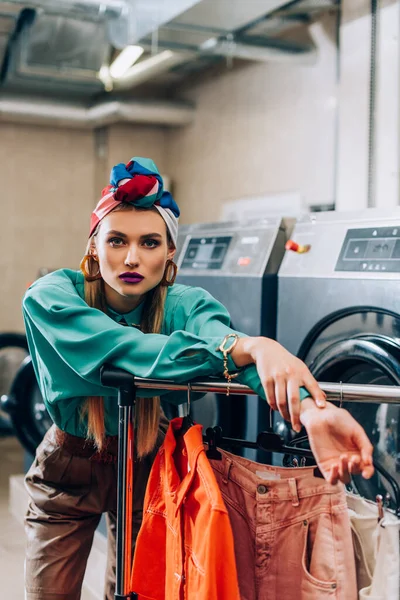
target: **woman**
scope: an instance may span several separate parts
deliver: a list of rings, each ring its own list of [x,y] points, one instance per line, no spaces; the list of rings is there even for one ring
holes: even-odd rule
[[[229,382],[233,373],[239,368],[238,381],[251,387],[298,430],[305,425],[319,466],[328,482],[346,481],[351,473],[361,473],[365,478],[372,475],[372,448],[364,431],[347,412],[326,402],[323,393],[305,365],[274,341],[260,337],[247,337],[232,330],[228,313],[223,306],[202,289],[173,284],[176,276],[175,255],[179,209],[169,193],[163,191],[162,180],[154,163],[149,159],[135,157],[127,165],[119,164],[112,170],[111,181],[92,215],[87,252],[81,264],[82,273],[64,269],[53,273],[35,282],[25,296],[23,307],[30,352],[43,397],[54,424],[37,450],[36,458],[26,478],[30,501],[26,522],[28,540],[26,563],[26,588],[28,600],[79,598],[87,559],[95,530],[103,512],[107,513],[109,530],[109,554],[105,597],[113,599],[114,579],[116,486],[116,440],[118,416],[115,390],[101,387],[100,367],[107,362],[140,376],[187,381],[197,376],[224,375]],[[149,470],[166,428],[166,419],[160,416],[160,402],[158,398],[138,398],[136,412],[138,466],[135,470],[134,528],[136,535],[141,519],[141,508]]]

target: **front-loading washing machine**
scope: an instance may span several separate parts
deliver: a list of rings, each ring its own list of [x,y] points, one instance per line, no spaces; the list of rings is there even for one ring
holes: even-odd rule
[[[277,336],[278,341],[307,364],[318,381],[363,384],[400,385],[400,210],[385,212],[370,209],[362,212],[352,213],[329,212],[312,214],[299,220],[294,229],[290,246],[296,251],[286,253],[278,275],[278,303]],[[374,446],[374,457],[400,485],[400,406],[396,404],[347,403],[346,407],[365,429]],[[380,476],[376,475],[369,482],[356,477],[356,486],[364,496],[374,500],[378,493],[384,493],[389,489]]]

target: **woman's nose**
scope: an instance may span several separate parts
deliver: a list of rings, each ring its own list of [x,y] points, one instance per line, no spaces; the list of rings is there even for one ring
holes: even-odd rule
[[[124,264],[128,266],[135,266],[139,264],[138,254],[136,250],[137,249],[130,248],[125,258]]]

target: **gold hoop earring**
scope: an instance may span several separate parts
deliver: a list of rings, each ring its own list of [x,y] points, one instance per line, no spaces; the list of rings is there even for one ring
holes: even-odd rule
[[[91,282],[96,280],[101,279],[100,268],[98,264],[98,269],[97,273],[93,274],[90,273],[91,268],[90,263],[88,266],[88,261],[93,260],[91,261],[97,262],[95,258],[92,254],[86,254],[83,258],[80,264],[80,268],[84,276],[86,281]]]
[[[166,262],[166,264],[164,274],[162,279],[160,283],[164,286],[172,286],[174,283],[177,275],[178,269],[177,265],[171,260],[169,258]],[[171,275],[171,271],[172,269],[172,273]]]

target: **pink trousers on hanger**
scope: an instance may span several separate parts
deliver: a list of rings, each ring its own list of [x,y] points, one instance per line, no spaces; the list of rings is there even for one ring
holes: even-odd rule
[[[221,450],[222,461],[210,460],[229,514],[234,537],[235,553],[240,591],[242,600],[357,600],[357,594],[354,556],[350,524],[344,488],[341,484],[331,485],[324,480],[313,476],[313,468],[279,468],[256,463]]]

